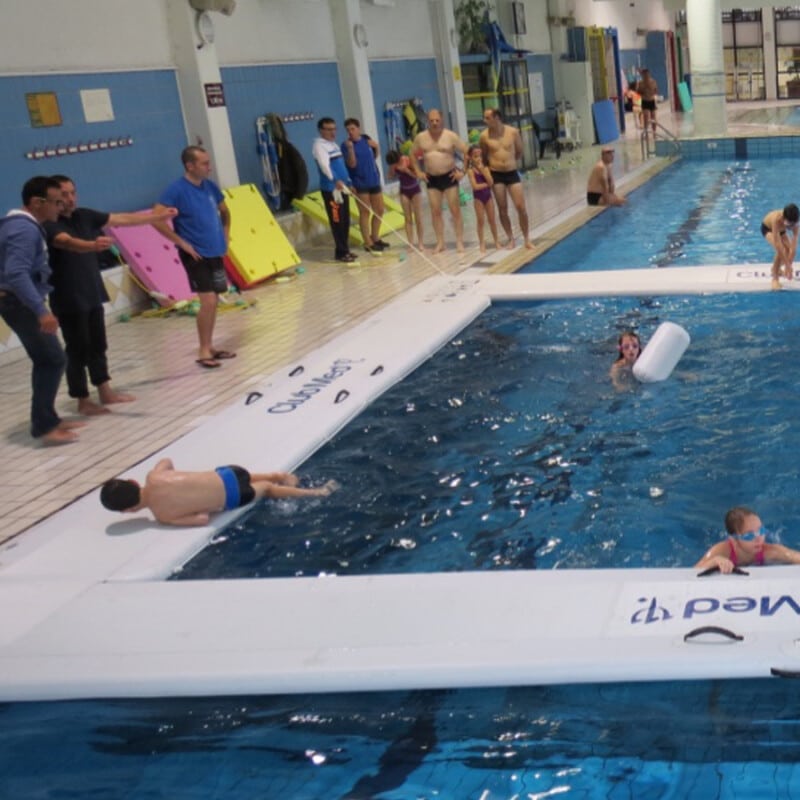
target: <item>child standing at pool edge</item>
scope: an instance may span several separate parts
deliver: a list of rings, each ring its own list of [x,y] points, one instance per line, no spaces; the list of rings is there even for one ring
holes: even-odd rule
[[[793,262],[796,253],[798,236],[798,222],[800,218],[800,212],[796,204],[788,204],[784,208],[771,211],[763,218],[761,225],[761,233],[776,251],[772,266],[772,290],[779,290],[781,286],[779,279],[782,271],[785,278],[791,280],[793,276]],[[790,231],[792,236],[787,236]]]
[[[468,174],[473,193],[479,243],[481,253],[486,253],[485,236],[485,223],[488,219],[496,250],[500,248],[492,192],[494,181],[488,166],[483,164],[481,146],[474,145],[469,148],[467,156],[468,160],[467,174]]]
[[[724,518],[728,538],[712,546],[696,564],[695,569],[705,569],[717,567],[722,574],[730,574],[736,566],[764,565],[770,563],[800,564],[800,552],[782,545],[767,542],[770,533],[766,530],[757,514],[747,507],[734,507],[729,510]]]
[[[386,161],[389,166],[389,179],[397,177],[400,184],[400,197],[405,219],[405,229],[407,239],[410,245],[414,246],[414,227],[416,227],[417,235],[417,248],[424,253],[423,233],[422,202],[421,189],[416,174],[411,166],[409,156],[402,155],[394,149],[386,153]]]

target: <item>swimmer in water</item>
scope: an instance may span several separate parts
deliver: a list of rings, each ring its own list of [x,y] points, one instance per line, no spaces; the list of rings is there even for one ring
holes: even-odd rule
[[[617,389],[625,388],[631,373],[632,367],[640,355],[642,350],[639,336],[634,332],[629,330],[622,333],[618,340],[618,359],[612,364],[610,375],[612,382]]]
[[[768,542],[770,535],[755,512],[745,507],[733,507],[726,513],[725,526],[728,535],[726,539],[712,546],[696,564],[695,569],[707,569],[717,567],[722,574],[730,574],[736,566],[759,566],[767,564],[800,564],[800,552],[782,545]]]
[[[185,526],[199,526],[208,524],[211,514],[243,506],[261,497],[281,498],[329,496],[340,487],[336,481],[329,481],[319,488],[299,488],[299,478],[290,473],[282,472],[252,475],[245,469],[235,465],[220,467],[213,471],[197,472],[176,471],[170,459],[162,459],[147,475],[144,486],[131,479],[111,479],[102,486],[100,498],[103,506],[110,510],[130,513],[148,508],[160,523]]]

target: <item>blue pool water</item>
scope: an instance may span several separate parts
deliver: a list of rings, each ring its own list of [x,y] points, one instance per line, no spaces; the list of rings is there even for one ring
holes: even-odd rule
[[[310,480],[338,477],[344,488],[330,499],[306,504],[277,503],[260,506],[177,576],[299,574],[479,569],[691,564],[720,531],[723,510],[732,503],[751,502],[788,545],[797,545],[795,397],[797,324],[794,293],[756,297],[655,298],[497,306],[302,467]],[[791,798],[800,794],[797,761],[800,715],[794,684],[763,680],[310,696],[1,705],[0,798],[102,798],[108,800],[248,798],[424,800],[510,800],[514,798]],[[636,194],[634,207],[606,212],[558,248],[573,268],[643,266],[665,246],[667,230],[683,236],[702,186],[677,183],[688,203],[664,199],[659,181]],[[693,343],[669,382],[615,392],[607,378],[617,333],[634,326],[647,338],[663,318],[681,323],[692,333]],[[723,232],[713,258],[710,263],[769,260],[762,241],[748,231],[742,249],[722,258]],[[762,210],[784,205],[778,173],[756,180],[773,194],[759,196],[757,215],[742,211],[742,224],[757,226]],[[697,227],[732,214],[732,206],[710,204],[698,214]],[[650,217],[621,245],[640,204]],[[629,253],[633,246],[659,237],[651,252]]]
[[[651,181],[632,193],[626,206],[606,210],[533,262],[528,269],[535,272],[705,265],[771,262],[773,251],[760,234],[760,223],[767,212],[797,200],[793,185],[785,178],[797,173],[796,159],[779,159],[729,162],[677,162]]]
[[[800,450],[800,426],[794,424],[800,318],[795,294],[774,294],[565,301],[494,306],[411,377],[391,390],[304,465],[303,472],[315,482],[336,478],[344,487],[330,498],[308,504],[292,500],[258,505],[183,569],[179,578],[248,577],[570,567],[691,566],[721,534],[724,512],[734,504],[754,505],[767,525],[790,545],[800,546],[794,523],[800,516],[793,455]],[[619,331],[633,326],[647,339],[663,320],[677,322],[691,333],[692,343],[670,381],[645,386],[634,382],[621,393],[608,380]]]

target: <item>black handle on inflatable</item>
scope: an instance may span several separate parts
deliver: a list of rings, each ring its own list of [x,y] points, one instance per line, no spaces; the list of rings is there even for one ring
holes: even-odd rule
[[[339,403],[348,397],[350,393],[347,389],[341,389],[337,394],[334,401],[335,405]]]
[[[293,369],[289,374],[289,377],[295,377],[295,376],[300,374],[304,371],[304,367],[301,365],[299,365]]]
[[[376,376],[380,374],[384,371],[384,369],[383,365],[379,365],[373,369],[370,374],[370,376]]]
[[[779,668],[773,667],[770,671],[771,675],[775,677],[794,679],[800,678],[800,671],[792,670],[787,670]]]
[[[256,391],[251,391],[247,396],[245,400],[245,405],[249,405],[259,399],[263,397],[263,393]]]
[[[718,566],[713,566],[704,570],[697,574],[697,577],[702,578],[714,574],[718,573],[720,570]],[[736,566],[734,566],[731,574],[743,576],[748,576],[750,573]]]
[[[689,642],[696,637],[707,634],[716,634],[732,641],[743,641],[744,637],[733,632],[725,628],[717,626],[701,626],[685,634],[684,638],[684,642]]]

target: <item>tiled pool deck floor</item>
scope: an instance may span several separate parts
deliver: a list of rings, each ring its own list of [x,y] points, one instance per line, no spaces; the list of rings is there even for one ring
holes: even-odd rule
[[[251,385],[303,356],[437,271],[455,275],[479,261],[472,207],[465,207],[466,257],[460,258],[452,248],[442,255],[423,257],[409,252],[402,261],[398,255],[406,249],[399,240],[392,241],[389,255],[371,261],[367,255],[351,267],[326,262],[332,249],[327,241],[299,251],[306,271],[285,282],[270,281],[247,294],[257,302],[253,308],[225,312],[218,317],[216,344],[239,353],[217,370],[204,370],[195,365],[196,335],[194,319],[184,316],[134,319],[109,326],[109,354],[114,386],[137,395],[136,402],[113,407],[113,413],[89,419],[77,443],[57,448],[40,447],[28,434],[30,363],[22,352],[5,355],[1,366],[3,402],[0,412],[0,482],[4,489],[0,502],[0,542],[14,536],[180,437],[202,420],[241,399]],[[597,145],[564,154],[558,162],[550,152],[524,184],[538,252],[543,250],[597,211],[583,207],[586,177],[600,150]],[[729,107],[729,136],[787,135],[798,131],[783,124],[793,104],[749,104]],[[619,146],[615,169],[618,180],[643,166],[639,136],[633,125]],[[690,122],[663,112],[659,120],[682,136],[691,135]],[[529,252],[512,250],[497,268],[507,272],[529,261]],[[78,419],[63,383],[57,406],[64,417]],[[429,220],[427,241],[433,240]]]

